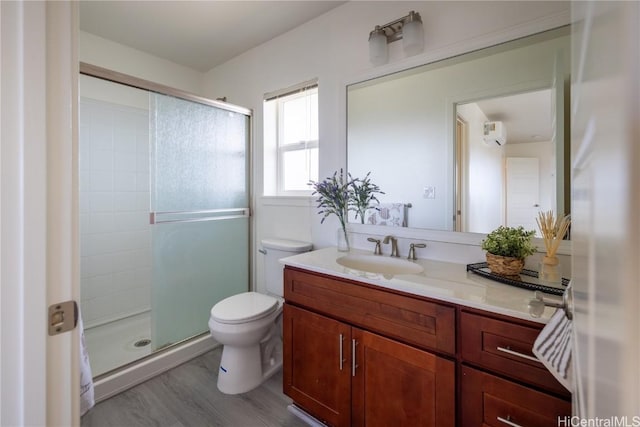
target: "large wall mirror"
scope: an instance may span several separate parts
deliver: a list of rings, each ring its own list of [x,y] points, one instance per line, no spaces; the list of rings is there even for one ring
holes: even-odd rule
[[[408,206],[401,213],[405,227],[422,229],[486,233],[500,225],[517,226],[537,230],[535,220],[540,210],[569,214],[569,179],[568,90],[570,82],[570,28],[563,27],[489,48],[347,86],[347,145],[348,171],[355,177],[363,177],[371,171],[370,179],[386,193],[379,196],[381,204],[392,206]],[[376,224],[376,215],[364,219],[370,224]]]

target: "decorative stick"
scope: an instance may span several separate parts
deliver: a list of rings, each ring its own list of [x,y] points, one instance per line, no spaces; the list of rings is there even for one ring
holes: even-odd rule
[[[554,216],[553,211],[548,211],[546,212],[539,212],[538,217],[536,221],[541,232],[547,253],[546,257],[555,257],[556,254],[561,242],[564,238],[571,222],[569,214],[561,218]]]

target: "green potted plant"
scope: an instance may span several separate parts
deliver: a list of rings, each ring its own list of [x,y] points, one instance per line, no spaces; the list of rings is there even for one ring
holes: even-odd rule
[[[486,255],[487,263],[492,272],[503,275],[516,275],[520,273],[524,266],[524,261],[526,257],[536,252],[536,248],[531,240],[535,234],[534,230],[526,231],[523,226],[515,227],[510,227],[500,226],[487,235],[487,238],[482,241],[481,245],[482,249],[487,251]]]

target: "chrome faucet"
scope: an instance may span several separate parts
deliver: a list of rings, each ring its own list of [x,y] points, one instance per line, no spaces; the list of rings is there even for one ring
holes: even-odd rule
[[[412,260],[417,260],[417,258],[415,252],[415,248],[425,248],[426,246],[427,245],[423,243],[419,244],[415,243],[411,243],[410,245],[409,252],[407,259]]]
[[[388,235],[384,237],[383,242],[384,244],[388,244],[390,240],[391,242],[391,252],[390,256],[393,257],[399,257],[398,250],[397,240],[394,236]]]
[[[375,238],[370,237],[366,240],[368,241],[376,244],[374,251],[374,255],[380,255],[382,254],[380,245],[381,241],[379,239],[375,239]]]

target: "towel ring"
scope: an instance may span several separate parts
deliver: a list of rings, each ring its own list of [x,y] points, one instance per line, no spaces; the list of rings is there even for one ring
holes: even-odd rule
[[[573,299],[572,301],[571,282],[561,297],[562,299],[553,298],[545,295],[539,291],[535,291],[534,295],[534,299],[530,300],[529,305],[529,312],[532,317],[539,318],[544,311],[545,307],[554,307],[563,309],[567,318],[572,321],[573,315]]]

